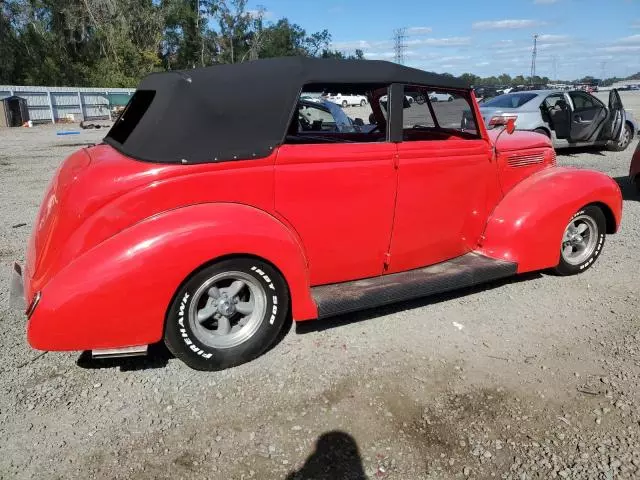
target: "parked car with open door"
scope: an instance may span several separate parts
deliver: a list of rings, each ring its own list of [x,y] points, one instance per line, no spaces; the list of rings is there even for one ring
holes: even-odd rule
[[[155,74],[145,78],[102,144],[81,149],[63,161],[46,193],[29,242],[24,269],[15,264],[12,298],[25,295],[28,341],[35,348],[45,350],[91,350],[96,357],[143,354],[149,344],[163,341],[175,356],[194,368],[211,371],[244,363],[265,352],[278,337],[287,320],[309,321],[469,286],[530,271],[550,269],[561,275],[579,274],[592,266],[603,250],[606,235],[618,231],[623,203],[618,185],[608,176],[595,171],[557,167],[549,138],[529,132],[485,128],[471,90],[459,80],[386,62],[298,58],[283,58]],[[321,91],[346,91],[365,96],[372,109],[371,122],[356,129],[318,102],[299,99],[301,95]],[[430,92],[452,96],[452,101],[432,103]],[[462,120],[471,113],[471,121],[463,127]]]
[[[484,121],[489,129],[502,126],[510,119],[515,119],[517,130],[528,130],[543,134],[551,138],[554,148],[600,145],[619,151],[626,149],[638,130],[638,123],[631,113],[624,109],[619,94],[616,90],[610,91],[608,106],[591,94],[581,91],[541,90],[516,92],[498,96],[483,103],[480,109]]]

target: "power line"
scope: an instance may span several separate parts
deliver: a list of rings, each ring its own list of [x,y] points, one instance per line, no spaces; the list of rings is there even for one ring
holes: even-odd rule
[[[405,42],[407,38],[406,32],[406,28],[399,28],[394,31],[394,44],[395,62],[399,64],[404,64],[405,60],[405,51],[407,47]]]

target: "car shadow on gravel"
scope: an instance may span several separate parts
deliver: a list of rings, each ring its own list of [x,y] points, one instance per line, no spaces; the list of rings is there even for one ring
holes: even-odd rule
[[[615,177],[614,179],[618,184],[621,190],[622,194],[624,200],[631,201],[640,201],[640,193],[635,185],[631,181],[626,175],[621,177]]]
[[[573,157],[577,155],[584,154],[591,154],[599,156],[606,156],[607,149],[605,150],[601,147],[588,146],[586,147],[575,147],[556,149],[557,156],[569,157]]]
[[[323,434],[318,438],[314,452],[308,457],[304,465],[298,470],[288,474],[285,480],[336,480],[340,479],[359,480],[366,480],[367,476],[365,474],[359,449],[355,440],[351,435],[341,431],[332,431]]]
[[[165,368],[168,364],[169,360],[175,357],[169,351],[163,343],[158,343],[149,346],[147,356],[100,359],[93,359],[90,351],[86,351],[81,354],[76,362],[77,366],[86,369],[110,369],[119,368],[121,372],[143,370]]]
[[[452,300],[466,296],[473,293],[477,293],[501,287],[505,285],[523,282],[543,277],[543,274],[539,272],[532,272],[471,287],[464,288],[449,292],[406,301],[353,313],[341,315],[324,319],[319,321],[301,322],[296,324],[296,334],[304,334],[321,331],[348,325],[354,323],[371,320],[380,317]]]

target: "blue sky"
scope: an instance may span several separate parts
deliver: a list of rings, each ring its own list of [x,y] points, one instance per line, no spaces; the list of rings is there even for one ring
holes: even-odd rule
[[[368,59],[393,59],[393,31],[398,28],[407,28],[406,64],[427,70],[457,74],[469,72],[484,76],[503,73],[530,75],[532,35],[539,34],[538,58],[536,71],[537,75],[553,77],[554,67],[559,79],[573,79],[587,75],[625,76],[640,71],[640,0],[479,0],[438,1],[430,0],[324,0],[318,2],[307,0],[252,0],[252,9],[261,6],[266,9],[268,21],[286,17],[311,32],[328,29],[333,36],[334,48],[350,53],[360,47]]]

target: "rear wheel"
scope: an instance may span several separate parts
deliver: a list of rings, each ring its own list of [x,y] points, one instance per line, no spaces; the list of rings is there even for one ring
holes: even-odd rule
[[[364,100],[361,100],[360,105],[362,107],[366,106],[366,102],[367,104],[366,100],[362,99]]]
[[[346,100],[342,102],[342,107],[345,108],[348,106],[348,102]]]
[[[176,295],[167,315],[164,339],[169,350],[178,358],[192,368],[199,370],[218,370],[242,364],[262,354],[276,339],[286,319],[289,302],[288,289],[280,274],[271,266],[257,259],[237,258],[221,261],[201,270],[188,279]]]
[[[614,151],[624,151],[628,147],[631,142],[633,134],[631,126],[629,124],[625,123],[621,139],[617,142],[610,143],[608,146],[608,149]]]
[[[605,243],[606,219],[601,209],[591,204],[577,212],[570,220],[564,232],[560,249],[560,262],[554,270],[558,275],[572,275],[580,273],[591,267],[600,254]]]

